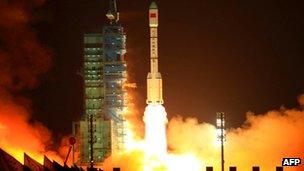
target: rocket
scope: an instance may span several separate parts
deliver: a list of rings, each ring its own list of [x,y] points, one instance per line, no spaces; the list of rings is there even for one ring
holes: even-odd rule
[[[146,103],[149,104],[163,104],[162,82],[162,80],[161,74],[158,70],[158,8],[155,2],[152,2],[149,8],[149,17],[150,37],[150,71],[147,76],[147,98]]]

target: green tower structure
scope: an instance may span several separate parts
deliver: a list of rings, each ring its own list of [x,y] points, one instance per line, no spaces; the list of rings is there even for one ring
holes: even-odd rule
[[[115,0],[110,0],[110,9],[106,15],[109,21],[109,23],[103,27],[101,33],[88,33],[84,34],[84,49],[83,53],[84,57],[84,70],[83,74],[84,82],[84,113],[80,122],[74,126],[74,131],[79,140],[79,147],[80,155],[76,162],[82,166],[88,166],[101,165],[105,158],[112,154],[118,153],[124,149],[125,131],[125,121],[124,114],[126,110],[125,98],[126,94],[123,86],[126,80],[126,62],[124,58],[126,51],[126,36],[120,23],[119,22],[119,15],[116,8]]]

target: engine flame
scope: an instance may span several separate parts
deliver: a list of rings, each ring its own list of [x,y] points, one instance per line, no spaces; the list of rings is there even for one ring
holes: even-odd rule
[[[161,105],[148,105],[146,108],[144,115],[145,129],[145,142],[147,155],[153,156],[159,158],[159,159],[163,159],[166,157],[167,153],[167,149],[166,130],[166,125],[168,121],[167,118],[167,114],[164,107]]]
[[[145,131],[145,139],[144,143],[145,151],[144,171],[183,171],[185,170],[198,171],[202,169],[202,162],[193,155],[191,154],[181,154],[177,155],[171,154],[167,152],[167,147],[166,124],[168,123],[167,114],[163,105],[157,105],[149,104],[146,108],[144,113]]]
[[[163,161],[166,159],[167,155],[167,150],[166,129],[166,125],[168,121],[167,118],[167,114],[164,107],[162,105],[154,104],[150,104],[146,107],[143,119],[145,123],[145,162],[146,164],[143,171],[164,170],[164,166]]]

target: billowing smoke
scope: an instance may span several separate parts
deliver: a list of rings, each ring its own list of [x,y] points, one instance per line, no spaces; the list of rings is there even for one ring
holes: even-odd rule
[[[53,152],[48,150],[51,140],[51,134],[49,130],[40,123],[31,119],[31,102],[22,96],[23,91],[37,87],[39,84],[39,77],[51,68],[51,56],[50,51],[40,44],[35,33],[31,25],[34,21],[33,10],[43,4],[42,0],[19,1],[17,0],[0,0],[0,138],[0,148],[6,150],[20,161],[23,162],[23,153],[25,152],[41,162],[44,153],[53,158],[60,160]]]
[[[255,114],[248,111],[246,120],[242,126],[238,128],[231,128],[227,130],[227,139],[225,143],[225,162],[226,170],[228,170],[228,166],[235,166],[240,170],[251,170],[252,166],[260,166],[261,170],[269,171],[274,170],[276,166],[281,166],[282,158],[287,157],[300,157],[303,161],[304,155],[304,111],[301,109],[286,109],[282,108],[278,110],[273,110],[263,114]],[[215,171],[220,171],[220,147],[216,135],[216,129],[213,124],[205,123],[201,123],[195,118],[184,118],[180,116],[176,116],[169,121],[167,130],[168,154],[166,161],[164,161],[166,168],[157,169],[154,171],[168,171],[191,170],[195,171],[202,170],[207,166],[213,166]],[[144,160],[146,153],[144,146],[144,141],[137,141],[137,147],[129,149],[120,156],[112,156],[105,161],[105,168],[109,170],[114,166],[119,167],[126,171],[143,170],[144,166],[152,163],[148,163]],[[284,170],[289,171],[304,171],[304,165],[294,167],[285,167]],[[302,104],[303,95],[298,98],[300,104]]]
[[[1,70],[0,75],[0,85],[7,90],[20,90],[24,88],[32,88],[37,86],[39,76],[44,73],[50,68],[51,60],[50,52],[44,47],[38,41],[34,31],[30,25],[33,20],[33,16],[30,15],[34,8],[42,3],[39,1],[8,1],[1,0],[0,3],[0,41],[1,46],[0,51],[0,66]]]
[[[0,95],[0,138],[1,136],[0,144],[0,148],[1,148],[8,152],[21,162],[23,162],[23,153],[26,153],[40,162],[44,161],[43,160],[43,155],[46,155],[53,159],[55,159],[60,162],[61,158],[57,156],[55,152],[50,151],[47,147],[51,145],[51,133],[41,123],[37,122],[29,122],[30,115],[28,114],[30,113],[27,108],[20,104],[16,103],[16,99],[5,93],[3,91]]]
[[[143,159],[144,159],[145,154],[143,153],[145,152],[140,149],[137,150],[133,149],[131,151],[127,151],[120,155],[116,155],[116,156],[113,155],[106,159],[103,164],[103,169],[109,171],[107,170],[112,170],[113,167],[118,167],[125,171],[142,171],[144,167],[145,164]]]
[[[252,166],[260,166],[262,170],[274,170],[276,166],[281,166],[282,158],[287,157],[297,157],[304,158],[304,111],[299,109],[281,109],[267,112],[268,113],[256,115],[252,113],[247,113],[247,118],[244,124],[238,128],[229,129],[227,132],[227,140],[225,144],[225,162],[226,166],[237,166],[239,170],[250,170]],[[184,154],[187,153],[193,154],[202,161],[204,165],[215,166],[216,170],[220,168],[220,149],[216,142],[216,130],[214,126],[206,123],[200,123],[194,118],[190,118],[184,119],[180,117],[175,117],[169,122],[168,131],[168,142],[172,153]],[[301,166],[287,168],[284,170],[293,171],[302,171],[304,167],[303,163]],[[299,99],[299,103],[303,105],[303,94]]]

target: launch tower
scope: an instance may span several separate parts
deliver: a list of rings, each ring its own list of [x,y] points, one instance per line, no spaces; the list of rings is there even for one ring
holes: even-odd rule
[[[126,37],[123,28],[119,22],[119,14],[117,11],[115,0],[110,0],[109,9],[106,15],[109,22],[99,33],[86,33],[84,36],[84,75],[84,113],[80,122],[74,126],[76,134],[79,138],[80,154],[78,161],[79,164],[84,166],[101,164],[104,159],[112,153],[116,153],[124,148],[125,130],[125,124],[124,113],[126,108],[125,99],[125,93],[123,86],[126,80],[126,62],[124,58],[126,51],[125,47]]]

